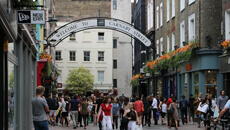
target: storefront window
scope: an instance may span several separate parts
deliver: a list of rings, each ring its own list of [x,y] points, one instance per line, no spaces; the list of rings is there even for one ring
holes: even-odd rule
[[[8,52],[9,52],[15,55],[15,50],[14,52],[15,48],[14,45],[15,47],[15,43],[13,42],[10,43],[9,41],[8,46]]]
[[[199,74],[200,73],[196,72],[194,74],[194,97],[197,98],[198,98],[199,90]]]
[[[217,71],[213,71],[207,70],[209,71],[205,71],[205,78],[206,84],[217,84]]]
[[[15,71],[14,67],[15,65],[9,61],[8,62],[8,125],[9,129],[13,129],[14,127],[14,109],[15,105],[14,107],[15,101],[14,103],[15,99],[14,94],[15,94],[14,89],[15,91]]]
[[[184,78],[185,78],[184,89],[184,94],[186,98],[187,96],[187,91],[188,93],[187,89],[188,91],[187,87],[188,81],[187,83],[188,79],[188,77],[187,79],[188,75],[189,74],[185,73]]]
[[[205,72],[205,84],[206,82],[205,89],[205,93],[208,94],[212,94],[215,98],[217,94],[217,84],[216,86],[217,82],[217,71],[213,71],[210,70],[206,71]]]
[[[162,96],[162,79],[160,77],[157,82],[157,96],[160,97]]]

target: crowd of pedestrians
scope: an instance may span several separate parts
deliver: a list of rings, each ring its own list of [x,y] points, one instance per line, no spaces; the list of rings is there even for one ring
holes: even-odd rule
[[[67,96],[58,97],[49,95],[45,100],[43,96],[45,90],[43,86],[38,86],[36,92],[36,97],[32,99],[32,104],[33,118],[35,130],[48,130],[49,124],[55,126],[57,125],[70,127],[70,121],[73,125],[73,129],[76,129],[78,127],[84,127],[86,130],[89,123],[93,123],[95,127],[97,124],[100,130],[113,130],[111,129],[132,130],[141,129],[146,126],[147,127],[151,127],[151,120],[154,120],[154,125],[158,125],[158,120],[162,119],[161,120],[161,125],[165,125],[167,124],[169,128],[174,127],[178,130],[180,119],[183,125],[189,122],[193,125],[194,117],[196,117],[198,125],[199,128],[202,120],[206,128],[209,124],[211,122],[207,122],[207,116],[211,115],[211,119],[214,115],[215,109],[217,109],[220,114],[219,118],[228,118],[229,110],[230,104],[228,97],[223,90],[220,92],[221,96],[217,98],[217,102],[214,100],[213,95],[209,94],[202,98],[202,93],[199,93],[198,98],[194,98],[192,94],[189,95],[189,100],[183,95],[178,102],[172,93],[168,100],[164,97],[158,98],[155,96],[150,96],[144,97],[143,95],[140,97],[133,95],[130,98],[123,95],[118,98],[116,97],[104,96],[104,94],[100,93],[99,97],[94,96],[94,94],[88,97],[75,95],[71,97]],[[200,106],[205,106],[206,110],[200,110]],[[188,118],[187,113],[190,113]],[[229,103],[226,105],[227,101]]]

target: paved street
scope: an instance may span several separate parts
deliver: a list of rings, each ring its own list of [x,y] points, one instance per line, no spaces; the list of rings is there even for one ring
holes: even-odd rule
[[[186,124],[188,125],[183,125],[178,128],[180,130],[204,130],[203,124],[202,123],[201,128],[197,128],[197,125],[196,124],[192,125],[190,124]],[[170,130],[166,125],[162,126],[164,125],[160,125],[156,126],[152,125],[151,127],[143,127],[143,130],[147,130],[151,129],[158,130]],[[50,127],[50,130],[69,130],[73,129],[73,128],[72,124],[70,127],[65,126],[61,127],[61,126]],[[98,130],[98,126],[93,126],[93,125],[91,122],[87,128],[89,130]],[[80,130],[84,130],[84,128],[82,127],[76,129]],[[176,128],[170,128],[173,130]]]

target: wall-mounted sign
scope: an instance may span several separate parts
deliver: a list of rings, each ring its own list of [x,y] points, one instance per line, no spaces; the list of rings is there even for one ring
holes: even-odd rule
[[[18,24],[45,24],[45,11],[43,10],[18,10],[17,13],[17,20]]]
[[[186,71],[192,70],[192,64],[190,63],[191,64],[187,64],[186,67]]]

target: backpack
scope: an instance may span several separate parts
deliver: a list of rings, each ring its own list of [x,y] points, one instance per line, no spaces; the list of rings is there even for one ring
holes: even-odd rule
[[[174,111],[174,108],[172,106],[170,109],[169,108],[167,113],[170,115],[173,115]]]
[[[57,100],[55,99],[53,99],[53,104],[54,102],[53,107],[53,109],[56,110],[59,108],[59,104]]]
[[[66,102],[65,110],[68,112],[69,110],[69,102]]]
[[[187,110],[187,104],[186,100],[182,100],[181,103],[181,110],[185,110],[183,111]]]

